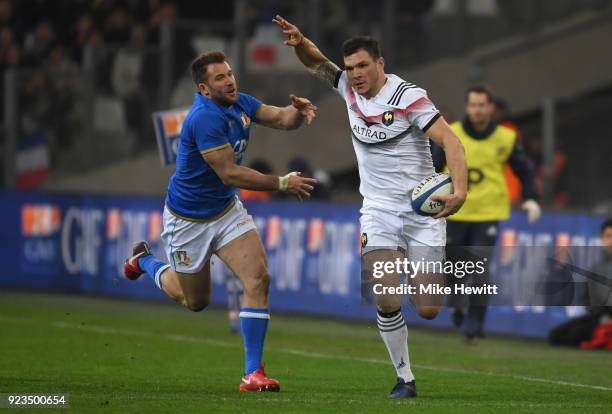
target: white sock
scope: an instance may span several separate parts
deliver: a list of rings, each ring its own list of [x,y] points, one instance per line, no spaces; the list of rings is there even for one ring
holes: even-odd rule
[[[161,279],[162,275],[166,269],[170,268],[170,264],[166,264],[158,269],[155,274],[153,279],[155,284],[159,289],[163,291],[162,283]]]
[[[397,376],[403,379],[406,383],[414,380],[414,376],[411,370],[409,356],[407,338],[408,340],[408,330],[400,309],[399,311],[388,314],[383,314],[379,311],[377,317],[377,323],[380,334],[388,350],[392,362],[397,372]]]

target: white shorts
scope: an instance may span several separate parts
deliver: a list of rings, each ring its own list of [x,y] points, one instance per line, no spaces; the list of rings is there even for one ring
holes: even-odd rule
[[[370,206],[361,208],[361,215],[360,219],[361,227],[362,254],[375,250],[389,249],[403,251],[410,260],[419,260],[423,258],[427,260],[443,260],[446,242],[446,220],[419,215],[413,212],[395,212]]]
[[[163,213],[163,230],[161,237],[168,260],[173,270],[183,273],[198,273],[214,253],[230,242],[251,230],[256,229],[255,223],[238,198],[236,198],[235,204],[220,217],[212,221],[195,221],[181,218],[170,212],[166,206]]]

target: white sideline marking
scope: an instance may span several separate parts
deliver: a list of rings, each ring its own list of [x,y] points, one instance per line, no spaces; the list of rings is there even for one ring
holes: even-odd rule
[[[113,328],[99,325],[77,324],[60,321],[53,321],[50,326],[65,329],[79,329],[99,333],[132,336],[144,336],[149,337],[164,338],[175,341],[197,343],[223,347],[243,347],[235,343],[176,334],[164,334],[142,331],[137,331]],[[535,382],[539,382],[557,385],[592,389],[606,391],[612,391],[612,387],[601,386],[586,384],[554,380],[543,378],[527,376],[496,373],[492,372],[471,370],[456,368],[435,367],[426,365],[414,364],[410,364],[414,367],[428,370],[462,374],[483,375],[493,376]],[[268,350],[312,358],[363,362],[368,363],[389,365],[389,361],[372,358],[350,357],[345,356],[306,351],[288,348],[267,348]],[[40,320],[32,318],[9,317],[0,315],[0,320],[12,322],[40,322]]]
[[[470,370],[455,368],[434,367],[426,365],[416,364],[411,364],[411,366],[421,369],[453,373],[485,375],[509,378],[535,382],[539,382],[576,387],[580,387],[608,391],[612,391],[612,388],[608,387],[577,383],[553,380],[542,378],[526,376],[505,374],[483,371]],[[344,360],[356,361],[370,363],[389,365],[388,361],[371,358],[349,357],[341,356],[289,349],[274,349],[275,351],[289,353],[296,355],[314,358]]]
[[[522,376],[514,376],[514,378],[523,380],[528,381],[539,382],[543,382],[560,385],[564,385],[576,387],[580,387],[594,389],[608,391],[612,391],[612,388],[601,386],[592,385],[577,383],[544,379],[536,377]]]

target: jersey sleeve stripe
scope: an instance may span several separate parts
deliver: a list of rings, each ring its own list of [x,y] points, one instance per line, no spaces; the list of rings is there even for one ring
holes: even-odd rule
[[[430,121],[422,128],[423,132],[425,132],[442,116],[440,115],[442,114],[438,113],[432,117]]]
[[[409,85],[404,86],[399,94],[393,101],[390,105],[395,105],[399,104],[404,93],[409,89],[416,88],[416,86],[411,84],[407,84]]]
[[[403,82],[399,84],[394,93],[387,103],[388,104],[390,104],[394,99],[398,93],[401,88],[405,85],[407,85],[407,82]]]
[[[230,145],[231,144],[228,143],[215,147],[200,151],[201,154],[204,155],[209,153],[215,151],[222,149],[226,147],[229,147]]]
[[[340,79],[342,75],[343,71],[339,70],[336,74],[333,86],[334,86],[335,89],[337,89],[339,84]]]

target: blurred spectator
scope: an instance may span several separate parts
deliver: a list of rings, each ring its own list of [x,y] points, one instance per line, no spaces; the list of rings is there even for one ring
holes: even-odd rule
[[[87,13],[79,17],[74,27],[73,40],[73,47],[72,54],[76,62],[83,64],[83,58],[84,48],[89,45],[94,45],[99,46],[102,42],[102,36],[96,28],[94,19],[91,14]]]
[[[333,1],[329,2],[325,2],[321,5],[322,11],[322,39],[324,44],[334,46],[330,51],[326,51],[332,61],[343,61],[340,45],[350,36],[350,21],[349,17],[348,6],[345,1]]]
[[[111,74],[111,82],[114,93],[123,100],[128,127],[138,138],[139,143],[144,143],[148,109],[147,107],[148,99],[146,85],[151,84],[144,79],[144,74],[151,73],[144,70],[154,65],[147,61],[146,45],[147,33],[145,26],[135,25],[131,31],[129,44],[121,48],[115,57]]]
[[[177,10],[175,5],[171,2],[164,0],[148,0],[148,22],[151,39],[155,42],[159,42],[159,32],[161,24],[165,21],[172,21],[177,19]]]
[[[93,18],[97,26],[101,27],[102,42],[110,46],[106,48],[96,48],[94,57],[95,63],[95,83],[97,92],[101,94],[111,93],[113,89],[112,80],[112,72],[117,48],[130,40],[131,36],[131,18],[127,10],[123,5],[117,6],[115,2],[109,1],[101,1],[93,11]],[[96,37],[92,37],[88,41],[97,41]]]
[[[62,44],[57,44],[52,47],[49,53],[46,66],[51,75],[57,78],[61,83],[57,85],[60,89],[64,88],[66,82],[72,81],[74,77],[78,76],[79,72],[79,68],[66,54],[66,47]]]
[[[6,68],[11,67],[15,68],[20,66],[21,62],[21,50],[18,44],[12,44],[5,53],[3,57],[2,65],[3,69]]]
[[[13,29],[8,26],[3,26],[5,27],[0,28],[0,61],[4,61],[5,55],[13,44],[15,42]]]
[[[55,144],[62,148],[68,148],[72,143],[72,139],[75,128],[73,116],[75,112],[75,107],[77,96],[79,92],[79,68],[66,54],[66,50],[63,44],[57,44],[50,51],[46,67],[46,72],[50,78],[52,89],[50,92],[53,94],[53,108],[54,116],[52,117],[51,124],[55,138]]]
[[[21,59],[21,54],[17,42],[15,34],[12,3],[8,0],[0,0],[0,94],[0,120],[4,120],[4,73],[5,69],[11,66],[18,66]],[[0,130],[0,143],[3,139]]]
[[[271,198],[271,193],[264,191],[256,191],[252,190],[240,189],[240,199],[243,201],[269,201]],[[263,174],[272,174],[272,168],[268,162],[264,160],[260,159],[256,159],[248,166],[251,168]]]
[[[498,97],[494,99],[494,106],[493,117],[494,121],[501,125],[511,129],[516,132],[518,141],[522,143],[522,134],[517,124],[510,120],[508,112],[509,111],[508,106],[506,101]],[[511,204],[516,205],[521,201],[522,187],[519,179],[507,163],[504,166],[504,174],[507,186]]]
[[[105,20],[104,25],[103,37],[106,42],[111,43],[126,43],[130,38],[130,17],[127,12],[123,7],[117,7],[112,10]]]
[[[14,16],[14,9],[13,4],[11,0],[0,0],[0,28],[9,27],[15,32],[19,35],[21,32],[21,26],[19,21]]]
[[[40,131],[46,130],[45,125],[49,125],[53,122],[54,114],[54,104],[55,106],[53,87],[52,83],[48,75],[43,71],[36,71],[30,78],[26,80],[24,86],[20,90],[20,96],[18,100],[20,106],[19,111],[21,115],[20,132],[24,135],[34,134]],[[47,134],[46,138],[53,142],[53,130],[47,130]]]
[[[66,49],[64,45],[60,44],[55,44],[51,50],[46,63],[45,68],[50,77],[53,84],[54,91],[59,94],[58,101],[71,100],[77,92],[78,86],[78,78],[80,71],[76,63],[69,58],[66,54]]]
[[[547,168],[544,164],[543,147],[542,138],[538,136],[524,139],[524,145],[526,154],[533,163],[536,176],[536,180],[540,193],[543,194],[544,184],[549,182],[552,187],[553,201],[553,206],[557,208],[562,208],[567,205],[569,198],[569,180],[567,168],[567,160],[565,154],[559,150],[555,150],[553,157],[552,165]]]
[[[34,31],[27,34],[24,43],[24,57],[28,65],[37,66],[42,64],[52,48],[56,38],[54,29],[50,21],[44,20],[38,23]]]
[[[75,40],[78,45],[85,45],[88,41],[90,37],[95,30],[95,23],[92,15],[88,13],[88,14],[81,15],[75,25]]]
[[[11,44],[7,47],[2,49],[0,56],[0,120],[4,119],[5,100],[4,99],[5,89],[4,74],[6,69],[11,68],[18,68],[21,63],[21,51],[20,47],[16,44]]]
[[[3,25],[10,23],[12,16],[12,2],[8,0],[0,0],[0,24]]]
[[[167,21],[175,20],[177,17],[177,11],[176,7],[173,2],[162,0],[149,0],[150,19],[149,23],[151,27],[159,26],[162,22]]]
[[[571,320],[556,327],[549,333],[549,341],[551,345],[568,346],[581,346],[587,348],[597,347],[595,334],[599,327],[612,332],[612,287],[589,278],[587,284],[587,315]],[[589,270],[595,274],[607,278],[608,283],[612,281],[612,217],[603,223],[601,227],[600,235],[603,248],[602,259]],[[607,343],[602,343],[603,346],[612,346],[612,340]]]
[[[434,5],[434,0],[422,0],[413,2],[405,1],[397,3],[397,15],[399,39],[417,39],[424,40],[428,38],[425,35],[424,16],[431,11]],[[398,60],[407,59],[415,59],[423,56],[429,46],[425,41],[412,41],[406,43],[410,46],[405,48],[398,58]]]
[[[133,95],[143,88],[142,81],[143,68],[146,51],[146,38],[147,34],[146,29],[143,25],[137,25],[132,28],[130,35],[130,42],[121,48],[115,57],[112,74],[112,83],[115,93],[123,97]]]

